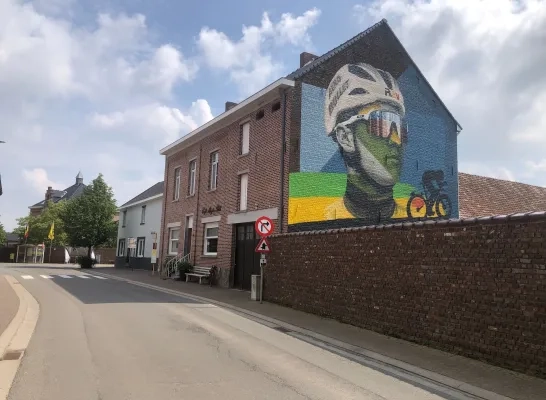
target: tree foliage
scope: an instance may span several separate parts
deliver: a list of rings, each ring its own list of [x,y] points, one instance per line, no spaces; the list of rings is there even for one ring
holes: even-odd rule
[[[6,242],[6,233],[2,223],[0,223],[0,246],[5,244]]]
[[[55,223],[53,245],[64,246],[67,244],[67,236],[64,227],[62,216],[66,207],[66,202],[52,203],[54,202],[49,201],[41,214],[37,216],[28,216],[16,219],[18,226],[14,229],[13,233],[17,234],[23,240],[27,224],[29,225],[29,235],[27,241],[30,244],[37,244],[44,243],[49,244],[48,234],[52,223]]]
[[[106,183],[101,173],[99,176],[86,187],[82,195],[66,202],[64,211],[61,217],[67,237],[68,244],[73,247],[86,247],[88,250],[88,256],[91,256],[91,251],[93,247],[97,247],[105,244],[112,240],[117,234],[117,226],[113,219],[117,209],[112,190]]]

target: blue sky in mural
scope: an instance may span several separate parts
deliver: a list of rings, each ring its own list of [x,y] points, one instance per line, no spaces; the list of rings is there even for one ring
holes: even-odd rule
[[[226,101],[238,101],[297,68],[301,50],[322,54],[385,17],[427,78],[464,128],[459,138],[460,170],[546,185],[546,121],[541,110],[546,109],[546,77],[541,70],[546,53],[540,33],[546,31],[546,6],[537,0],[522,0],[516,9],[511,1],[435,0],[414,2],[409,0],[333,1],[244,0],[239,2],[184,0],[1,0],[0,5],[0,45],[3,51],[0,66],[0,139],[8,143],[0,145],[0,172],[5,193],[0,198],[0,221],[9,229],[14,227],[16,218],[28,214],[28,206],[42,199],[48,185],[60,190],[71,185],[80,169],[87,183],[101,171],[113,189],[120,204],[163,178],[164,162],[157,150],[221,113]]]

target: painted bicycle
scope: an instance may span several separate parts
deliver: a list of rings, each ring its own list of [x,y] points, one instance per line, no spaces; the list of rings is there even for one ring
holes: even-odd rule
[[[429,217],[436,218],[450,218],[452,211],[452,205],[448,195],[445,193],[444,188],[448,185],[444,178],[444,173],[440,170],[434,171],[427,171],[423,174],[422,181],[424,192],[420,193],[412,192],[407,203],[407,214],[409,219],[421,219]]]

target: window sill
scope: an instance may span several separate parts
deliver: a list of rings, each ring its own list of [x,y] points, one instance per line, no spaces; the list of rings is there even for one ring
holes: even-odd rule
[[[217,254],[204,254],[200,256],[203,258],[216,258],[218,257]]]
[[[174,257],[178,256],[178,253],[168,253],[168,256],[174,256]]]
[[[187,199],[194,197],[195,197],[195,193],[193,194],[187,195],[186,198]]]
[[[127,225],[122,225],[122,228],[125,228],[126,226]]]
[[[237,159],[242,159],[240,158],[248,157],[250,154],[250,152],[246,152],[248,153],[238,155]]]
[[[140,223],[140,225],[145,225],[145,223]]]
[[[213,189],[209,189],[208,188],[207,193],[209,193],[213,192],[217,190],[217,187]]]
[[[178,202],[181,200],[179,199],[176,199],[172,200],[172,203]]]

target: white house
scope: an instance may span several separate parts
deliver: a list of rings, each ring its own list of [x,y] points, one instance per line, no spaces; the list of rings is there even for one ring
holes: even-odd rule
[[[120,267],[129,266],[136,269],[152,269],[153,255],[159,261],[159,247],[160,232],[163,198],[164,182],[159,182],[119,207],[119,218],[116,259],[115,266]]]

